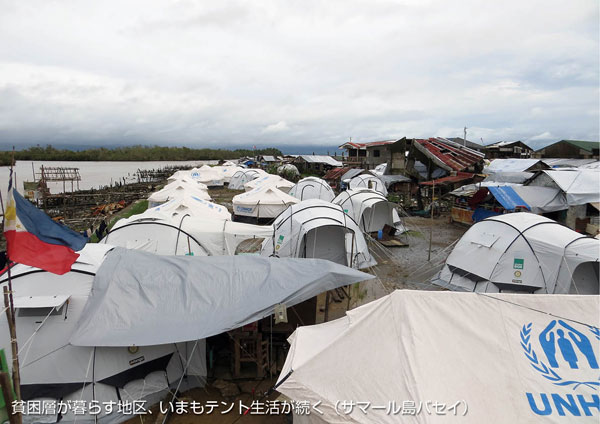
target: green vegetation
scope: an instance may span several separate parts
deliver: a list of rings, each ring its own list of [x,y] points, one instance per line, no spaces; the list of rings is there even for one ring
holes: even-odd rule
[[[50,145],[43,147],[38,146],[14,152],[15,160],[76,161],[164,161],[193,160],[216,160],[237,159],[245,156],[266,155],[282,156],[281,150],[274,148],[269,148],[253,150],[245,149],[228,150],[224,149],[193,149],[185,147],[135,146],[121,147],[112,149],[102,148],[96,148],[78,151],[63,149],[58,149]],[[10,165],[12,151],[0,152],[0,165]]]
[[[124,218],[128,218],[134,215],[140,214],[144,212],[148,209],[148,200],[144,199],[137,202],[132,205],[117,216],[109,223],[108,227],[109,231],[115,224],[119,220]]]
[[[142,213],[148,209],[148,200],[143,199],[138,201],[116,214],[111,220],[108,225],[108,231],[115,225],[118,220]],[[100,241],[94,232],[90,237],[90,243],[97,243]]]

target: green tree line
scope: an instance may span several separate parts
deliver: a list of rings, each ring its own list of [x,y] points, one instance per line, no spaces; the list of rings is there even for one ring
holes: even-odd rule
[[[14,160],[59,161],[168,161],[191,160],[217,160],[236,159],[247,156],[264,155],[271,155],[278,156],[282,155],[281,150],[274,148],[267,148],[254,150],[246,149],[227,150],[223,149],[196,149],[181,147],[141,146],[141,145],[122,147],[112,149],[102,148],[95,148],[78,151],[63,149],[58,149],[50,145],[43,147],[38,146],[14,152]],[[10,165],[12,152],[8,151],[0,151],[0,165]]]

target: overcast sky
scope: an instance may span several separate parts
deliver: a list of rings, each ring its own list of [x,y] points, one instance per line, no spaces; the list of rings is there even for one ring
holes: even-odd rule
[[[597,140],[599,131],[599,0],[407,1],[352,0],[154,1],[102,1],[0,0],[0,144],[148,144],[201,146],[314,144],[337,145],[347,140],[370,141],[400,137],[462,136],[463,125],[469,127],[467,139],[486,142],[520,139],[536,145],[563,138]]]

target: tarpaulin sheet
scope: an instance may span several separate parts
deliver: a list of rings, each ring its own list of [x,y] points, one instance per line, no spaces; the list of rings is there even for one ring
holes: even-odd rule
[[[529,205],[515,192],[511,186],[500,186],[498,187],[488,187],[488,189],[496,199],[507,210],[513,210],[518,207],[525,207],[529,210],[531,209]]]
[[[328,290],[372,278],[371,275],[322,259],[269,258],[245,256],[197,257],[183,256],[158,256],[144,252],[116,247],[109,253],[95,276],[91,294],[70,340],[71,344],[78,346],[136,346],[156,345],[201,339],[243,326],[272,314],[275,305],[282,303],[292,306]]]

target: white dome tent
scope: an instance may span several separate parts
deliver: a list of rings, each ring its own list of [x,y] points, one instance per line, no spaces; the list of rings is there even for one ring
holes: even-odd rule
[[[193,168],[190,172],[190,177],[197,182],[202,183],[209,187],[222,187],[224,184],[224,176],[219,172],[208,165],[204,165],[200,168]]]
[[[393,203],[387,201],[386,197],[378,191],[367,189],[350,189],[340,193],[332,202],[342,206],[345,212],[353,218],[358,223],[362,230],[369,233],[378,231],[383,229],[386,224],[400,231],[404,231],[403,225]]]
[[[111,230],[100,242],[132,249],[140,250],[159,255],[219,256],[224,255],[235,255],[239,245],[246,240],[255,240],[259,242],[273,234],[272,226],[260,226],[224,220],[203,217],[201,218],[183,215],[176,217],[158,213],[135,215],[126,219],[119,220]]]
[[[277,175],[267,174],[244,184],[245,191],[250,191],[257,188],[262,187],[274,187],[286,193],[295,185],[291,182]]]
[[[185,195],[187,196],[177,197],[172,200],[149,209],[142,214],[151,214],[155,212],[163,213],[172,216],[179,216],[188,215],[196,217],[202,217],[226,220],[231,220],[231,215],[225,206],[220,205],[203,199],[195,195]]]
[[[170,200],[188,196],[195,196],[204,200],[211,200],[211,198],[207,191],[205,184],[185,183],[181,181],[175,181],[165,186],[161,189],[155,192],[148,197],[149,207],[154,207],[164,203]]]
[[[298,169],[295,165],[291,164],[287,163],[289,164],[284,164],[278,167],[277,169],[277,173],[281,176],[282,174],[286,175],[290,175],[296,177],[300,175]]]
[[[168,184],[169,183],[179,180],[185,180],[189,182],[195,182],[191,179],[190,175],[190,171],[188,170],[178,170],[170,176],[167,180]]]
[[[187,363],[187,374],[198,378],[185,379],[182,384],[189,388],[203,384],[206,378],[205,341],[137,346],[133,352],[130,345],[114,345],[110,347],[86,347],[71,345],[70,339],[80,320],[84,307],[89,300],[97,273],[102,271],[101,266],[114,247],[102,244],[87,244],[69,272],[62,275],[54,274],[18,263],[11,269],[19,347],[24,353],[20,354],[21,392],[24,400],[61,400],[67,403],[76,400],[105,402],[123,400],[145,400],[152,404],[163,398],[179,381]],[[132,417],[115,413],[108,415],[103,407],[99,416],[87,415],[74,415],[72,409],[63,415],[61,422],[120,422]],[[10,338],[5,319],[0,324],[0,347],[4,349],[10,364]],[[48,415],[28,415],[27,420],[45,422],[57,422],[59,417]],[[6,273],[0,276],[0,285],[7,286]]]
[[[294,415],[293,424],[350,423],[354,424],[441,423],[482,424],[490,421],[496,424],[598,422],[597,395],[598,370],[590,358],[599,358],[599,346],[596,335],[600,324],[600,303],[595,296],[500,294],[483,295],[444,291],[396,290],[389,295],[349,311],[342,318],[317,325],[300,326],[288,339],[291,346],[275,387],[290,400],[318,406],[320,413],[313,411],[308,415]],[[542,341],[543,334],[559,339],[561,329],[576,334],[569,337],[589,342],[587,359],[574,345],[580,366],[574,370],[556,348],[557,367],[552,374],[543,370],[550,368]],[[578,382],[595,382],[587,386]]]
[[[366,173],[368,174],[361,174],[354,177],[349,181],[349,189],[356,189],[365,188],[377,191],[381,193],[386,197],[388,193],[384,183],[381,179],[374,175]]]
[[[261,254],[265,256],[314,258],[328,259],[333,262],[360,269],[375,265],[376,261],[370,255],[367,244],[361,230],[351,217],[345,214],[341,206],[317,199],[310,199],[289,207],[277,217],[273,224],[273,230],[272,237],[263,242]]]
[[[236,172],[231,178],[229,184],[229,189],[238,190],[245,190],[244,185],[248,182],[267,174],[263,170],[257,169],[244,169]]]
[[[227,165],[223,164],[225,165],[216,166],[212,167],[212,170],[216,171],[218,174],[222,175],[224,182],[225,183],[229,184],[231,179],[235,173],[242,170],[243,168],[236,166]]]
[[[573,294],[599,294],[599,270],[600,240],[584,236],[545,217],[525,212],[520,212],[491,217],[475,224],[466,232],[453,249],[439,275],[432,280],[436,284],[456,290],[490,293],[503,292],[513,292]]]
[[[288,194],[297,198],[302,201],[310,199],[319,199],[330,203],[335,197],[335,193],[333,190],[325,180],[315,177],[307,177],[302,179],[291,188]]]
[[[237,195],[233,197],[233,210],[235,215],[258,218],[275,218],[289,206],[293,204],[299,203],[299,200],[289,195],[274,187],[268,186],[263,186],[247,192]]]

